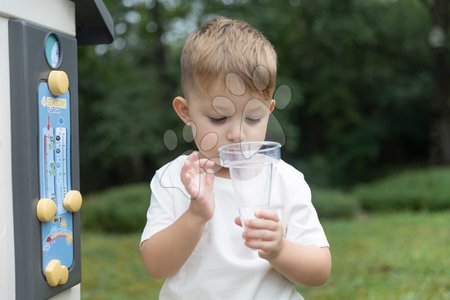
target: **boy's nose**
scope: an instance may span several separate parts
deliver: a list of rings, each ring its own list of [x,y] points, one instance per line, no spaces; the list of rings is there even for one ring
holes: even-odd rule
[[[244,141],[244,134],[242,130],[241,129],[241,122],[235,121],[237,122],[232,122],[228,128],[227,134],[226,138],[231,142],[241,142],[243,139]]]

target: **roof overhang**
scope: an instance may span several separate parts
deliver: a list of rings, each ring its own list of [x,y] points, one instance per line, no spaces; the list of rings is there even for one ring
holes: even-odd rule
[[[113,20],[108,10],[102,0],[72,0],[75,4],[76,35],[77,40],[79,45],[111,44],[114,38],[114,25]]]

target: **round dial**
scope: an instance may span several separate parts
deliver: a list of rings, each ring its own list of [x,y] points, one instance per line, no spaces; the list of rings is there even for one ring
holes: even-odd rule
[[[45,44],[45,54],[47,62],[48,63],[50,67],[54,69],[59,67],[61,63],[62,59],[62,54],[61,49],[60,42],[56,35],[52,33],[47,38]]]

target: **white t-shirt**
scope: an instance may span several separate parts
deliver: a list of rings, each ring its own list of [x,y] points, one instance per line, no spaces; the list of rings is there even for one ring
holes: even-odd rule
[[[243,300],[303,299],[295,289],[294,284],[272,268],[267,261],[259,257],[257,252],[245,246],[242,236],[243,229],[235,224],[234,220],[239,214],[233,191],[231,180],[216,176],[214,182],[215,207],[214,216],[206,225],[203,235],[190,257],[174,276],[166,279],[160,291],[160,299],[199,299],[212,300],[216,299]],[[311,192],[302,174],[284,161],[280,161],[276,166],[273,178],[271,197],[271,207],[277,209],[284,225],[287,239],[300,244],[328,247],[328,242],[311,201]],[[157,171],[151,182],[151,202],[147,214],[147,223],[142,234],[141,243],[159,231],[169,226],[186,211],[191,201],[180,180],[180,170],[187,156],[182,155]]]

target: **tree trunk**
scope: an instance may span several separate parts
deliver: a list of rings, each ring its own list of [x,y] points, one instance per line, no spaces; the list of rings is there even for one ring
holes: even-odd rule
[[[443,35],[443,45],[431,45],[432,47],[433,72],[435,87],[435,93],[431,109],[430,140],[430,146],[429,155],[432,163],[441,164],[450,164],[450,69],[450,65],[448,60],[449,52],[448,48],[449,28],[450,0],[435,0],[431,3],[425,0],[422,0],[430,11],[433,24],[435,29],[439,29]]]
[[[156,67],[158,71],[158,76],[161,86],[164,90],[164,101],[172,101],[173,93],[176,88],[176,83],[170,75],[169,70],[167,59],[167,50],[162,40],[164,33],[164,24],[162,19],[161,12],[160,4],[155,0],[155,5],[151,11],[153,21],[157,24],[156,37],[155,61]]]

